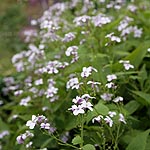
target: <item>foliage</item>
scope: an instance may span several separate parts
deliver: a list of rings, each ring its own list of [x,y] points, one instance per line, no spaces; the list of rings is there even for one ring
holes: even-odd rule
[[[38,33],[32,32],[26,36],[29,43],[28,49],[13,56],[12,62],[17,72],[11,76],[3,78],[1,81],[2,98],[1,103],[0,135],[1,145],[4,150],[12,149],[16,150],[35,149],[51,150],[56,149],[63,150],[72,149],[93,150],[97,149],[104,150],[109,149],[113,150],[124,149],[131,150],[135,149],[144,150],[148,149],[150,142],[150,125],[149,121],[150,117],[149,107],[150,103],[150,75],[149,66],[150,50],[149,17],[150,11],[149,9],[150,5],[148,1],[131,2],[129,1],[108,1],[102,0],[96,1],[94,0],[88,1],[73,0],[69,2],[59,3],[55,4],[45,11],[42,17],[32,22],[33,25],[38,25],[39,29]]]

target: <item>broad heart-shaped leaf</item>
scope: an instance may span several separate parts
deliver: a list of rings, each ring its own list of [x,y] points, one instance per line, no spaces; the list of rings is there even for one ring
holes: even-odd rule
[[[83,142],[80,136],[78,135],[72,139],[73,146],[74,145],[81,144]]]
[[[90,144],[87,144],[83,146],[82,150],[96,150],[94,146]]]
[[[150,129],[148,130],[147,130],[144,132],[140,133],[134,138],[132,140],[129,144],[127,148],[125,149],[128,150],[145,150],[146,145],[147,141],[147,138],[149,134],[150,130]]]
[[[125,109],[128,111],[129,115],[133,113],[140,107],[140,103],[134,100],[133,100],[129,102],[125,105]]]
[[[141,104],[146,105],[144,104],[150,105],[150,94],[145,93],[141,91],[133,91],[131,92],[135,94],[144,100],[145,101]]]

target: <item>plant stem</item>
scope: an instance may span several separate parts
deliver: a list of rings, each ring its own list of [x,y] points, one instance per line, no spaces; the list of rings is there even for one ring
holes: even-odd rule
[[[83,132],[84,120],[84,115],[81,115],[81,137],[82,141],[80,146],[81,150],[83,146],[83,141],[84,143],[83,138]]]

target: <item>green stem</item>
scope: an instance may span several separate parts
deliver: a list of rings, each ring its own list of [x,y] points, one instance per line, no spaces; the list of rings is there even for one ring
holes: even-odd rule
[[[82,149],[84,141],[83,140],[83,133],[84,121],[84,115],[81,115],[81,139],[82,141],[80,147]]]
[[[121,125],[119,122],[119,126],[117,130],[117,133],[115,141],[114,150],[116,150],[118,147],[118,141],[120,129],[120,125]]]

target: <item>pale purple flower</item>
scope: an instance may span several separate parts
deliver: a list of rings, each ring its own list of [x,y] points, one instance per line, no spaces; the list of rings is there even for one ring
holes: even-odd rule
[[[23,90],[17,90],[19,91],[15,91],[14,94],[16,96],[18,96],[22,94],[23,92]]]
[[[66,87],[67,89],[71,89],[69,88],[74,89],[79,89],[80,85],[84,84],[81,82],[80,84],[78,78],[76,77],[74,78],[72,78],[67,82]]]
[[[119,121],[124,123],[125,125],[126,123],[125,119],[123,115],[123,114],[120,113],[119,116]]]
[[[40,125],[41,129],[44,129],[49,130],[50,128],[50,124],[48,123],[41,123]]]
[[[128,7],[128,11],[129,10],[132,12],[136,12],[137,8],[135,5],[131,4],[132,5],[128,5],[127,9]]]
[[[109,81],[109,82],[118,78],[117,77],[115,74],[110,74],[112,75],[107,75],[107,81]]]
[[[36,86],[37,85],[42,85],[43,83],[43,79],[41,79],[43,78],[39,79],[34,82]]]
[[[92,111],[93,111],[93,107],[92,109],[93,105],[91,103],[84,100],[84,101],[81,102],[81,107],[86,109],[86,108]]]
[[[16,141],[17,139],[18,144],[23,144],[25,140],[29,137],[33,137],[35,135],[29,131],[26,131],[25,133],[18,136],[17,135]]]
[[[76,104],[81,104],[84,100],[82,97],[76,96],[77,97],[73,99],[72,102]]]
[[[67,57],[68,56],[73,55],[77,55],[77,53],[78,47],[76,46],[70,46],[72,47],[68,47],[65,53]]]
[[[113,120],[108,116],[107,115],[105,119],[104,117],[104,120],[111,128],[113,124]]]
[[[85,78],[83,77],[89,77],[91,75],[92,71],[98,72],[96,71],[98,70],[90,66],[88,67],[83,67],[81,74],[81,77]]]
[[[111,41],[115,41],[119,43],[120,41],[121,43],[121,41],[120,37],[114,36],[114,32],[111,33],[106,35],[105,37],[110,39]]]
[[[45,91],[46,98],[50,98],[54,96],[56,93],[57,95],[58,89],[59,88],[55,88],[54,86],[49,86],[46,92]]]
[[[103,14],[99,14],[96,16],[92,17],[92,23],[97,27],[101,27],[103,25],[107,24],[111,22],[111,18],[106,16]]]
[[[101,96],[101,98],[105,101],[111,101],[113,94],[107,93],[103,93]]]
[[[112,82],[110,82],[106,84],[105,87],[115,89],[118,87],[116,86],[114,86],[116,85]]]
[[[67,110],[72,110],[74,115],[77,116],[79,114],[84,114],[85,112],[82,106],[81,105],[77,106],[78,105],[72,105],[72,107]]]
[[[92,88],[94,88],[94,86],[98,85],[102,85],[100,84],[102,83],[93,81],[88,81],[87,84],[91,84]]]
[[[113,98],[113,102],[118,103],[118,102],[122,102],[123,101],[123,97],[119,96],[117,97],[114,99]]]
[[[9,135],[9,131],[7,130],[5,130],[1,132],[0,135],[0,139],[1,139],[5,136]]]
[[[89,94],[85,94],[81,96],[83,97],[82,98],[86,100],[86,102],[89,98],[92,99],[97,99],[95,97],[91,97]]]
[[[29,148],[33,145],[33,142],[31,140],[30,142],[26,144],[26,148],[28,149]]]
[[[22,101],[19,103],[21,106],[28,106],[28,103],[31,99],[31,97],[29,96],[20,100]]]
[[[84,15],[82,16],[77,17],[72,21],[78,26],[82,26],[88,23],[89,21],[90,19],[91,21],[91,17],[86,15]]]
[[[64,35],[66,36],[61,40],[64,42],[68,42],[72,41],[75,37],[75,34],[72,32],[70,32]]]
[[[100,123],[103,118],[103,117],[104,116],[100,115],[96,117],[95,116],[92,120],[92,124],[93,123],[96,121]]]
[[[116,116],[116,112],[110,111],[109,110],[108,114],[111,118],[112,117]]]
[[[26,126],[30,127],[28,128],[30,129],[34,129],[35,126],[38,120],[38,118],[34,115],[32,115],[32,120],[27,121]]]
[[[119,63],[122,63],[124,66],[125,70],[129,70],[130,68],[134,68],[134,66],[130,64],[129,60],[123,61],[125,60],[120,60]]]

